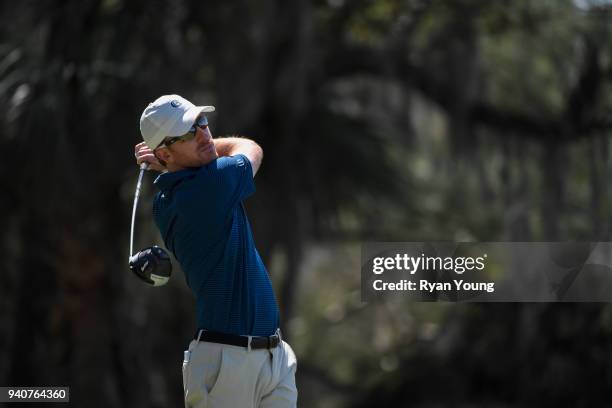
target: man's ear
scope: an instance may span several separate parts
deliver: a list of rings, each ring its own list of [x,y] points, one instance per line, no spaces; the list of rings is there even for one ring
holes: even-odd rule
[[[160,147],[154,151],[155,156],[159,159],[158,160],[168,163],[171,160],[172,156],[169,150],[165,147]]]

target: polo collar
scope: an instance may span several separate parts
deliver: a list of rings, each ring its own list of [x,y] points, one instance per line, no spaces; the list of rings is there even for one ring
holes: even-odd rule
[[[187,169],[181,170],[174,172],[168,172],[160,174],[155,180],[154,183],[160,190],[169,190],[175,187],[179,183],[185,179],[193,176],[198,169],[196,168],[192,169],[191,168]]]

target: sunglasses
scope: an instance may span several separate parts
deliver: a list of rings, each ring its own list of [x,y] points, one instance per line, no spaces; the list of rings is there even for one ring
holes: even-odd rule
[[[169,137],[165,139],[161,144],[167,147],[179,141],[187,141],[192,140],[195,136],[198,128],[205,130],[208,126],[208,121],[206,116],[200,116],[196,121],[192,127],[188,131],[188,132],[181,136],[175,137]]]

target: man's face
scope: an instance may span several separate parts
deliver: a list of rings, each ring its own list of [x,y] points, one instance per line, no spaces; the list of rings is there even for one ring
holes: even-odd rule
[[[205,165],[218,158],[218,153],[217,153],[210,129],[208,126],[204,128],[196,126],[196,132],[195,137],[190,140],[180,140],[168,146],[163,146],[159,148],[157,153],[162,160],[166,161],[168,169],[172,171],[190,167],[199,167]]]

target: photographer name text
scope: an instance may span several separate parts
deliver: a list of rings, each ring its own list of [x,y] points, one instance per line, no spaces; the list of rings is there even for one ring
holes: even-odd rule
[[[475,271],[479,272],[485,269],[487,254],[476,257],[454,257],[426,256],[422,254],[416,257],[405,254],[397,254],[391,257],[376,257],[372,259],[372,273],[379,275],[389,271],[403,271],[413,275],[419,272],[451,272],[460,275],[470,271]],[[375,291],[416,291],[429,293],[458,291],[467,292],[486,292],[491,293],[495,291],[495,282],[475,282],[464,279],[455,279],[443,282],[424,279],[415,280],[403,279],[392,282],[387,282],[382,279],[377,279],[372,282],[372,286]]]

